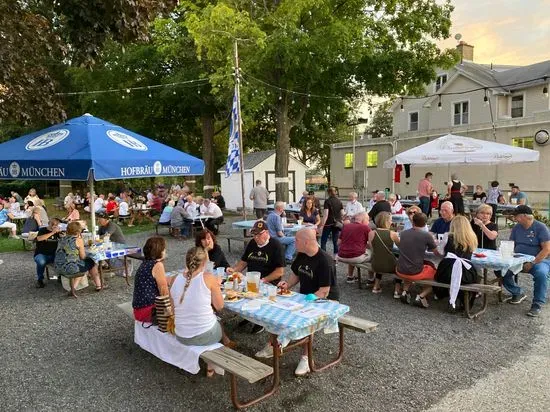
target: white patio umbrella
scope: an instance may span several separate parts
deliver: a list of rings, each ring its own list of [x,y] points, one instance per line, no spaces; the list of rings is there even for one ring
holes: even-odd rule
[[[385,161],[384,168],[393,168],[398,164],[402,165],[407,164],[413,165],[448,166],[452,164],[493,165],[527,162],[535,162],[539,160],[539,151],[516,147],[491,141],[480,140],[462,136],[448,134],[434,140],[398,154]]]

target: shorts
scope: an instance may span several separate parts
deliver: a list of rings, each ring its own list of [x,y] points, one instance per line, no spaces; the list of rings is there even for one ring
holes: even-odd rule
[[[414,275],[410,275],[402,274],[396,270],[396,275],[400,278],[406,281],[429,280],[434,280],[436,272],[434,265],[424,264],[422,271]]]
[[[186,338],[180,337],[176,335],[177,340],[182,343],[189,346],[207,346],[216,343],[220,342],[222,338],[222,329],[220,324],[217,320],[213,327],[207,331],[199,335],[190,338]]]

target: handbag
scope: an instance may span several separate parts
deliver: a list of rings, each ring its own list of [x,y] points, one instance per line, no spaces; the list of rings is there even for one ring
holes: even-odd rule
[[[158,330],[164,333],[169,331],[169,320],[173,313],[169,296],[165,295],[166,296],[156,296],[155,301],[156,317],[158,324]]]

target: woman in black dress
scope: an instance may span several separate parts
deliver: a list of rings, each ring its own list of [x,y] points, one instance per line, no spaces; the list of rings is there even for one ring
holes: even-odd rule
[[[467,186],[462,183],[458,178],[456,173],[451,174],[451,180],[448,184],[448,191],[449,199],[453,205],[455,214],[459,214],[464,215],[464,209],[463,194],[466,190]]]

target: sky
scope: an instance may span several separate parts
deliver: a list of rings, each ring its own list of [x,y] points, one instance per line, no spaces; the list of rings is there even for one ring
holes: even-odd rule
[[[455,8],[452,18],[451,38],[440,43],[444,47],[455,47],[457,42],[454,38],[455,34],[460,33],[463,41],[474,46],[474,62],[479,63],[509,64],[514,65],[526,65],[550,59],[550,0],[451,0]]]

